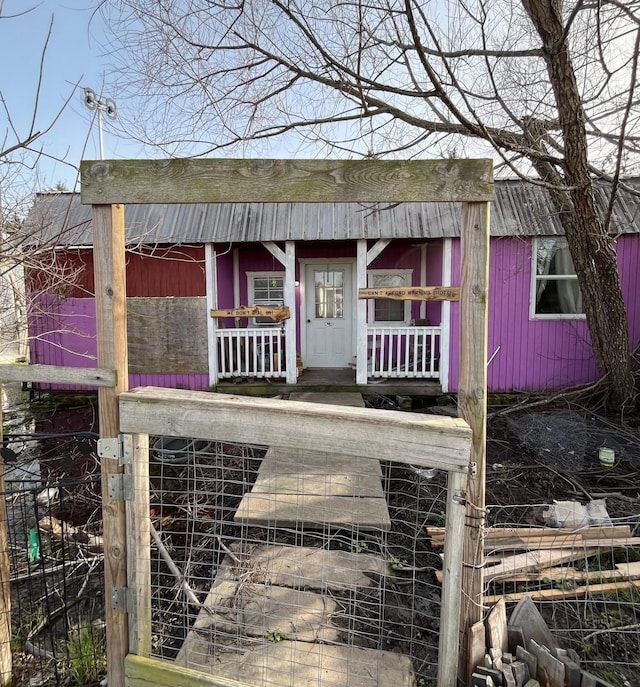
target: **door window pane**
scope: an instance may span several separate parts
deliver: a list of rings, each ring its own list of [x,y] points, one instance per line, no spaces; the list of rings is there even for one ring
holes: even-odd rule
[[[344,271],[314,270],[315,299],[315,317],[322,319],[338,319],[343,318],[344,280]]]

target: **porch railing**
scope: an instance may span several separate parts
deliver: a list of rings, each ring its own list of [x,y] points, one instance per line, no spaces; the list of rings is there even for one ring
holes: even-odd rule
[[[368,376],[375,378],[439,378],[439,351],[441,328],[432,326],[420,326],[386,327],[368,326],[369,367]]]
[[[244,377],[277,378],[285,377],[284,334],[280,328],[266,327],[255,327],[251,328],[221,329],[216,331],[218,367],[218,378]]]

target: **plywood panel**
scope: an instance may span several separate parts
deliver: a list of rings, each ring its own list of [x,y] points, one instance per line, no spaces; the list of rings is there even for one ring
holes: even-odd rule
[[[131,373],[162,374],[205,374],[208,370],[207,341],[207,323],[206,300],[203,296],[192,298],[165,298],[127,299],[128,317],[129,368]]]

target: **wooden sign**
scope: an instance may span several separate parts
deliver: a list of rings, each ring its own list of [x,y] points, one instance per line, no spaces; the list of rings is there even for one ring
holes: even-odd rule
[[[290,312],[287,306],[272,307],[260,306],[240,306],[239,308],[222,310],[210,310],[210,317],[246,318],[261,317],[266,317],[270,318],[276,322],[280,322],[290,317]]]
[[[421,301],[438,300],[459,301],[460,287],[454,287],[434,286],[432,287],[394,287],[372,288],[360,288],[358,295],[359,299],[373,299],[412,300]]]

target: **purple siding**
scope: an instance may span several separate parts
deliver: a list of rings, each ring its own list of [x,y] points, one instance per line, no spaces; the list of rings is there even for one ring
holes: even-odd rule
[[[488,368],[488,388],[490,392],[511,391],[545,391],[590,382],[598,379],[598,372],[592,354],[588,329],[585,320],[530,320],[529,315],[532,245],[530,239],[516,238],[492,238],[490,250],[488,357],[491,361]],[[637,345],[640,338],[640,296],[638,292],[638,265],[640,261],[640,240],[638,235],[624,235],[617,240],[617,248],[622,288],[629,316],[631,345]],[[459,328],[459,305],[453,302],[451,310],[450,389],[455,392],[458,384]],[[452,261],[453,284],[459,285],[460,263],[460,242],[454,239]]]

